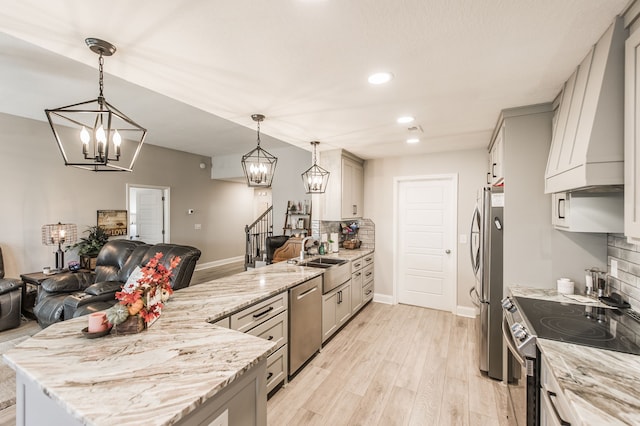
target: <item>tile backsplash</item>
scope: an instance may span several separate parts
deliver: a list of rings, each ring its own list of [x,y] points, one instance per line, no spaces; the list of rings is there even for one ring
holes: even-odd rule
[[[620,293],[631,305],[632,309],[640,312],[640,245],[628,243],[626,237],[621,234],[609,234],[607,241],[607,271],[609,275],[610,290]],[[611,276],[611,266],[612,260],[617,261],[617,278]]]
[[[374,249],[375,243],[375,224],[369,219],[356,219],[358,220],[332,221],[326,221],[312,220],[312,234],[315,238],[320,239],[320,235],[324,233],[329,234],[335,232],[339,234],[340,244],[344,241],[345,236],[342,232],[342,223],[349,224],[355,222],[357,223],[359,228],[357,234],[358,239],[362,241],[361,248]]]

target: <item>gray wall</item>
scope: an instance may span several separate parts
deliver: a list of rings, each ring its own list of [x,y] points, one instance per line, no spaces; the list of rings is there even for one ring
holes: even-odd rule
[[[551,139],[552,112],[550,104],[510,109],[503,112],[505,125],[503,169],[505,178],[504,243],[504,293],[507,294],[507,286],[520,285],[542,288],[555,288],[557,278],[567,277],[579,282],[584,269],[590,266],[604,267],[606,260],[606,234],[574,233],[555,230],[551,223],[551,194],[544,194],[544,177]]]
[[[244,226],[253,220],[253,191],[243,183],[233,183],[210,180],[210,167],[201,170],[200,163],[210,164],[210,158],[154,146],[151,132],[132,173],[96,173],[65,166],[48,124],[0,113],[0,180],[2,184],[0,216],[0,240],[8,276],[16,276],[21,273],[37,271],[44,266],[54,264],[53,248],[41,245],[41,225],[49,223],[64,222],[77,224],[80,231],[96,223],[96,209],[126,209],[126,184],[169,186],[171,190],[171,242],[192,245],[202,250],[201,263],[244,255]],[[75,253],[67,252],[65,261],[75,258]],[[189,208],[195,209],[195,215],[186,215]],[[194,230],[195,223],[203,225],[201,230]]]
[[[375,287],[376,295],[393,295],[393,289],[393,181],[394,177],[443,174],[450,174],[454,173],[458,175],[458,211],[457,224],[458,234],[464,234],[468,236],[471,217],[475,203],[477,190],[482,186],[485,178],[488,159],[488,153],[486,149],[458,151],[384,159],[369,160],[365,161],[365,196],[364,215],[375,223],[375,272],[376,276]],[[475,282],[469,259],[469,244],[457,243],[457,304],[460,306],[473,307],[467,294]]]
[[[269,150],[269,152],[278,158],[278,162],[272,185],[272,195],[274,224],[273,235],[282,235],[285,218],[286,209],[288,200],[304,202],[305,199],[311,204],[311,197],[305,193],[301,174],[307,170],[312,165],[311,152],[295,147],[283,148]],[[317,217],[317,214],[312,205],[312,217]]]

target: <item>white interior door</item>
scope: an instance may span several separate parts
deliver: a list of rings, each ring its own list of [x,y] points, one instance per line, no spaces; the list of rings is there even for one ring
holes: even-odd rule
[[[456,176],[435,176],[433,177],[417,178],[397,181],[396,190],[396,243],[396,259],[397,301],[401,303],[448,311],[453,311],[455,306],[456,284],[454,242],[455,244],[456,192]]]
[[[143,241],[149,244],[154,244],[168,242],[168,190],[167,188],[133,187],[132,185],[129,189],[130,238]]]

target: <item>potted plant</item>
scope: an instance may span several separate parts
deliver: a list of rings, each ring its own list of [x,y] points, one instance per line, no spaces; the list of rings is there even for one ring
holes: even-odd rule
[[[104,228],[97,226],[92,226],[87,228],[84,232],[88,234],[87,237],[80,238],[78,242],[72,246],[68,247],[68,249],[76,249],[80,257],[80,263],[82,268],[91,270],[95,269],[97,256],[102,247],[105,245],[109,238],[109,236]]]

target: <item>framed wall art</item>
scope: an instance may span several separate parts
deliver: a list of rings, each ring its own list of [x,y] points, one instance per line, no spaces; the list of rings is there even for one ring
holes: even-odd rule
[[[128,235],[128,229],[127,210],[97,210],[97,225],[104,229],[109,236],[124,236]]]

